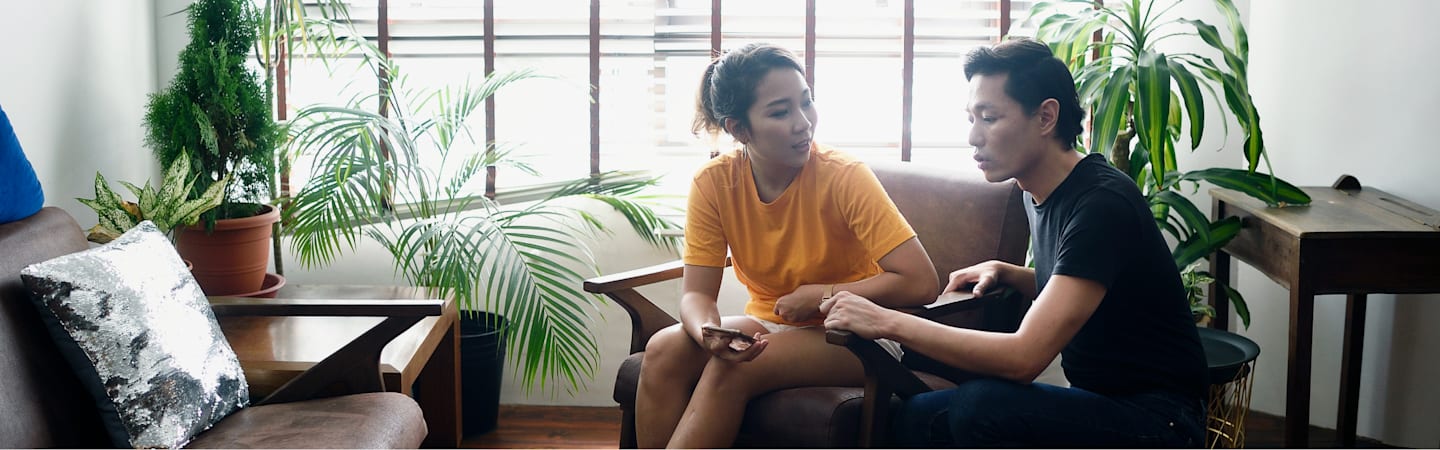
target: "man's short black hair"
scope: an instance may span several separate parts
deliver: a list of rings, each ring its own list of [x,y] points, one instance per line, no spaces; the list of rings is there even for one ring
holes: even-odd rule
[[[965,78],[969,81],[975,74],[988,75],[1009,74],[1003,92],[1020,103],[1026,115],[1032,115],[1045,99],[1054,98],[1059,104],[1059,115],[1056,127],[1056,138],[1068,149],[1072,149],[1077,137],[1081,132],[1084,110],[1080,107],[1073,77],[1064,63],[1053,55],[1049,47],[1043,43],[1027,38],[1013,38],[992,46],[981,47],[969,52],[964,67]]]

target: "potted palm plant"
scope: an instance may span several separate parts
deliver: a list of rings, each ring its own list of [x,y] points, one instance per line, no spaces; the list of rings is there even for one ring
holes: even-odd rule
[[[1302,190],[1270,173],[1259,116],[1249,91],[1247,79],[1248,37],[1232,0],[1210,0],[1228,23],[1229,43],[1218,28],[1203,21],[1171,17],[1170,12],[1183,0],[1126,0],[1101,3],[1090,0],[1062,0],[1035,3],[1029,20],[1039,20],[1036,38],[1049,44],[1056,56],[1066,62],[1072,70],[1081,102],[1093,116],[1088,135],[1088,151],[1105,153],[1109,162],[1132,177],[1149,200],[1157,225],[1176,241],[1172,254],[1191,298],[1192,312],[1199,322],[1214,314],[1199,288],[1214,281],[1196,262],[1226,245],[1241,228],[1237,217],[1223,217],[1212,221],[1182,193],[1187,186],[1194,192],[1201,181],[1247,194],[1274,207],[1309,204],[1310,198]],[[1232,118],[1244,136],[1243,152],[1246,167],[1242,169],[1214,167],[1183,171],[1177,166],[1176,149],[1186,135],[1191,151],[1199,148],[1206,129],[1206,100],[1221,102],[1234,116],[1219,118],[1228,134]],[[1197,39],[1221,55],[1223,65],[1197,53],[1164,54],[1155,45],[1167,39]],[[1210,286],[1225,291],[1241,321],[1248,327],[1250,315],[1242,295],[1229,286]],[[1257,170],[1263,161],[1267,171]]]
[[[166,88],[150,96],[144,121],[147,131],[146,141],[162,164],[168,166],[183,155],[191,161],[190,174],[195,179],[190,194],[198,196],[224,180],[229,181],[219,206],[202,214],[198,225],[182,228],[176,236],[178,253],[195,264],[194,275],[204,291],[212,295],[233,295],[258,291],[267,278],[266,271],[269,257],[271,224],[279,218],[278,210],[268,205],[274,181],[276,144],[283,133],[270,116],[265,88],[254,71],[246,63],[256,39],[258,14],[250,0],[198,0],[187,8],[190,41],[179,55],[179,70]]]
[[[538,386],[553,393],[561,386],[571,392],[592,376],[599,362],[599,349],[590,328],[593,311],[602,298],[582,292],[582,280],[596,272],[589,248],[580,237],[607,230],[599,220],[574,205],[574,198],[601,200],[623,214],[635,232],[657,246],[675,246],[676,240],[656,234],[657,229],[679,227],[654,212],[652,199],[641,192],[657,180],[612,173],[573,182],[540,201],[507,206],[466,189],[478,176],[482,182],[486,167],[500,165],[535,172],[508,148],[477,143],[467,124],[484,100],[510,84],[544,77],[527,70],[495,73],[479,82],[435,91],[406,91],[399,66],[380,60],[388,68],[383,92],[342,105],[317,105],[301,108],[291,125],[291,151],[314,157],[310,180],[288,201],[284,218],[298,262],[303,266],[321,265],[354,248],[362,238],[374,241],[391,254],[395,271],[411,284],[433,288],[437,294],[455,297],[462,310],[462,327],[493,328],[503,339],[497,349],[508,355],[528,393]],[[499,376],[493,377],[493,386],[478,386],[471,367],[463,367],[465,392],[483,388],[495,392],[488,409],[493,428],[494,402],[498,402]],[[462,362],[473,345],[462,336]],[[466,417],[484,413],[467,406]]]

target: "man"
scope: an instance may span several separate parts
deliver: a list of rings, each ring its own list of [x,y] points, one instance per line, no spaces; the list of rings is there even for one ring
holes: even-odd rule
[[[1097,154],[1081,155],[1072,148],[1084,117],[1068,70],[1043,43],[1018,38],[971,52],[964,67],[972,90],[968,112],[973,127],[969,136],[979,168],[992,183],[1014,178],[1022,189],[1032,229],[1034,269],[993,260],[951,273],[945,292],[970,285],[977,295],[1003,283],[1035,301],[1014,334],[955,328],[880,307],[860,296],[842,292],[821,305],[827,328],[849,330],[867,338],[889,338],[938,360],[988,377],[912,398],[897,414],[893,437],[901,447],[951,446],[956,447],[1200,447],[1204,436],[1205,359],[1175,264],[1136,184]],[[1032,382],[1059,353],[1071,388]]]

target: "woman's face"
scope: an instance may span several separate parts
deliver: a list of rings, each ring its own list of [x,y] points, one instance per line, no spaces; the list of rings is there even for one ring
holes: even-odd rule
[[[750,125],[737,130],[738,134],[731,133],[748,147],[751,158],[759,163],[794,168],[801,168],[808,159],[812,136],[818,119],[813,103],[809,86],[800,72],[789,68],[778,68],[770,70],[755,88],[755,101],[746,113]]]

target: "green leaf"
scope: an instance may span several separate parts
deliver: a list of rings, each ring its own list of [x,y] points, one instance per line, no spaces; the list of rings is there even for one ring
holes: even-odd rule
[[[1173,191],[1165,190],[1152,195],[1152,203],[1163,204],[1180,216],[1188,230],[1192,230],[1191,234],[1209,231],[1209,221],[1207,216],[1202,212],[1187,198]]]
[[[213,184],[198,198],[183,202],[174,209],[167,221],[169,228],[192,225],[197,223],[201,214],[220,205],[224,198],[225,190],[228,186],[230,179],[230,173],[220,181]]]
[[[1241,225],[1239,218],[1232,216],[1212,223],[1208,226],[1208,230],[1195,230],[1189,239],[1178,244],[1172,252],[1172,256],[1178,268],[1183,268],[1206,256],[1211,254],[1225,245],[1240,231]]]
[[[1166,127],[1168,121],[1171,79],[1167,60],[1162,53],[1148,52],[1141,55],[1137,72],[1135,125],[1141,141],[1149,152],[1152,174],[1155,179],[1163,179],[1164,173],[1175,170],[1175,160],[1172,149]]]
[[[1199,83],[1191,72],[1182,64],[1170,64],[1171,74],[1181,95],[1185,110],[1188,116],[1192,150],[1199,147],[1204,131],[1205,115],[1204,99],[1199,87]]]
[[[1187,181],[1206,181],[1218,187],[1235,190],[1264,202],[1269,206],[1274,207],[1309,204],[1312,200],[1303,190],[1285,181],[1273,176],[1242,170],[1223,168],[1210,168],[1185,173],[1180,179]]]
[[[1246,301],[1241,293],[1228,284],[1216,282],[1225,290],[1227,296],[1230,300],[1236,314],[1241,320],[1244,327],[1248,329],[1251,323],[1250,316],[1250,312]]]
[[[1129,92],[1133,77],[1135,71],[1129,66],[1118,66],[1104,90],[1104,95],[1094,106],[1094,113],[1092,133],[1092,150],[1108,154],[1109,150],[1114,147],[1114,142],[1121,129],[1125,126],[1124,122],[1129,104]]]

